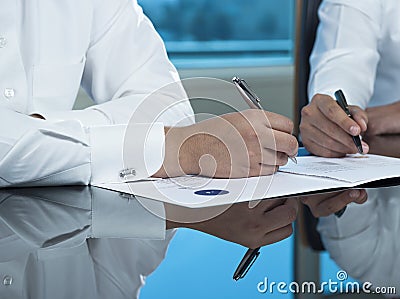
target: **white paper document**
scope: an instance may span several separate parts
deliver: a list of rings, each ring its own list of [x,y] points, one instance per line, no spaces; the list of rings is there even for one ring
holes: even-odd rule
[[[281,173],[282,172],[333,179],[350,183],[356,183],[360,184],[382,179],[400,176],[400,159],[374,155],[349,155],[344,158],[326,158],[314,156],[299,157],[298,164],[295,164],[289,160],[288,164],[280,168]]]
[[[114,184],[104,184],[96,185],[99,187],[153,199],[178,205],[195,208],[226,204],[291,195],[314,191],[345,187],[353,187],[365,183],[377,180],[394,177],[400,177],[400,159],[371,155],[353,155],[345,158],[324,158],[312,156],[298,157],[298,165],[290,161],[286,166],[280,168],[279,172],[274,175],[241,179],[213,179],[195,176],[187,176],[161,180]]]

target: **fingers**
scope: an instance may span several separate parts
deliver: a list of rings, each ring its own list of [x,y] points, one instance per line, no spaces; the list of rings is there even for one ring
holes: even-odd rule
[[[255,153],[255,152],[249,150],[249,155],[250,161],[252,161],[253,166],[261,165],[268,166],[281,166],[286,165],[288,159],[288,155],[280,152],[276,152],[275,150],[262,148],[264,149],[259,149],[259,153]]]
[[[288,160],[288,155],[283,153],[272,151],[274,150],[267,150],[263,149],[262,153],[260,158],[251,157],[250,160],[251,166],[250,164],[249,177],[260,176],[266,176],[271,175],[277,172],[279,168],[279,166],[283,166],[287,164]]]
[[[288,224],[288,225],[284,227],[277,230],[271,232],[265,235],[262,241],[262,244],[258,246],[254,247],[255,248],[271,244],[281,241],[291,236],[293,232],[293,228],[292,224]]]
[[[288,198],[282,206],[279,206],[270,211],[265,213],[266,216],[270,217],[270,219],[274,219],[274,217],[281,217],[281,222],[276,222],[271,225],[269,229],[274,229],[265,234],[264,245],[271,244],[280,241],[289,237],[293,232],[293,228],[292,223],[296,220],[298,211],[299,205],[297,198]]]
[[[269,112],[258,110],[251,110],[243,112],[248,122],[252,128],[252,130],[248,132],[248,136],[244,136],[250,159],[250,164],[254,166],[258,164],[272,166],[281,166],[287,164],[287,156],[297,156],[298,144],[296,137],[290,134],[293,129],[293,123],[285,117]],[[271,173],[270,168],[264,168],[267,173]],[[270,126],[274,127],[272,130]]]
[[[366,132],[368,128],[368,116],[366,111],[357,106],[349,106],[350,113],[351,113],[353,118],[361,128],[361,132]]]
[[[278,229],[286,226],[292,223],[296,220],[297,216],[297,212],[298,210],[293,205],[285,204],[284,204],[264,213],[265,220],[267,221],[265,227],[264,226],[265,232],[266,233],[268,233]]]
[[[298,145],[297,138],[292,135],[293,127],[293,122],[289,119],[283,116],[268,111],[252,110],[250,111],[245,111],[248,122],[253,128],[253,132],[257,138],[262,147],[284,153],[290,156],[297,155]]]
[[[250,208],[250,206],[253,206],[248,204],[253,202],[251,202],[247,203],[247,208],[252,209],[256,215],[263,217],[265,213],[285,203],[286,199],[282,198],[280,198],[276,199],[258,200],[257,201],[257,205],[254,205],[254,208]]]
[[[344,144],[341,142],[339,142],[329,136],[318,129],[317,128],[312,136],[308,135],[310,138],[303,137],[303,142],[308,150],[314,154],[319,156],[332,158],[337,157],[342,157],[348,154],[354,154],[358,152],[358,150],[354,142],[351,138],[350,144]],[[369,152],[369,145],[365,141],[361,141],[364,155]],[[345,137],[347,140],[348,136]]]
[[[267,120],[266,126],[275,130],[291,134],[293,133],[294,125],[292,121],[288,118],[284,116],[271,112],[267,111],[263,111]]]
[[[292,135],[285,133],[281,131],[273,130],[273,132],[275,143],[275,147],[274,149],[278,152],[283,153],[287,156],[296,156],[298,151],[298,143],[296,137]],[[269,145],[264,143],[264,144],[267,149]]]
[[[349,154],[357,153],[357,149],[351,136],[357,136],[367,129],[368,118],[366,112],[355,106],[349,107],[354,116],[354,120],[349,117],[337,103],[330,96],[318,94],[314,96],[312,102],[302,109],[302,120],[300,125],[300,129],[304,144],[307,149],[314,154],[326,157],[340,157]]]
[[[292,223],[296,220],[298,209],[298,204],[297,200],[289,200],[285,202],[285,203],[271,209],[270,210],[270,206],[262,215],[257,229],[259,232],[252,235],[256,236],[261,234],[261,237],[256,237],[248,241],[250,242],[246,245],[251,248],[255,248],[266,245],[274,243],[282,240],[290,236],[293,232]],[[263,202],[267,202],[270,200],[266,200]]]
[[[297,215],[299,208],[299,198],[297,197],[292,197],[288,198],[285,202],[285,206],[286,205],[295,209],[296,213],[296,215]]]
[[[341,210],[349,204],[349,203],[354,202],[360,204],[364,203],[367,199],[367,192],[363,189],[352,189],[333,194],[325,195],[320,195],[320,197],[312,196],[302,199],[303,203],[309,206],[312,212],[315,217],[325,217],[335,213]]]
[[[323,97],[321,101],[318,101],[317,106],[324,116],[332,122],[339,126],[342,130],[351,135],[356,136],[360,134],[361,130],[357,122],[350,118],[337,103],[337,102],[330,98]]]
[[[325,122],[325,125],[321,125],[321,128],[314,127],[309,129],[313,133],[307,135],[303,138],[303,142],[307,143],[307,145],[311,142],[315,144],[317,148],[313,151],[318,151],[318,147],[320,147],[333,152],[340,153],[340,157],[346,154],[352,154],[357,153],[357,148],[354,143],[350,135],[342,131],[334,124]],[[336,128],[336,134],[334,129],[328,129],[326,128],[331,125]]]
[[[274,113],[253,109],[241,112],[231,113],[207,120],[192,126],[190,138],[186,138],[181,149],[186,152],[185,159],[181,159],[185,165],[199,165],[200,157],[203,162],[201,167],[187,167],[182,169],[190,168],[194,169],[192,172],[214,177],[230,177],[234,178],[274,174],[280,166],[287,164],[287,156],[296,156],[298,149],[297,139],[291,135],[293,124],[288,118]],[[194,155],[189,154],[194,151]],[[211,157],[207,159],[203,157]]]
[[[345,156],[345,154],[342,149],[334,150],[332,148],[323,146],[324,145],[319,144],[315,141],[310,139],[303,138],[303,142],[308,151],[318,156],[334,158],[337,158]],[[356,150],[353,150],[349,153],[355,153]],[[335,148],[337,148],[336,145]]]
[[[370,149],[368,144],[364,141],[362,141],[361,144],[363,149],[363,153],[366,154],[368,153]]]
[[[259,164],[258,166],[252,167],[250,168],[249,175],[247,176],[251,177],[264,176],[268,176],[274,174],[278,171],[279,167],[280,166],[275,166],[263,165]]]

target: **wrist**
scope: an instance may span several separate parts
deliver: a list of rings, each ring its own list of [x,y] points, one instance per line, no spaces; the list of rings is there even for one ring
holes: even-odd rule
[[[187,126],[189,127],[176,128],[180,136],[179,141],[180,146],[178,150],[179,161],[181,168],[185,174],[192,175],[198,175],[200,172],[199,162],[201,155],[201,146],[200,148],[201,140],[201,133],[196,132],[194,126]]]
[[[192,130],[192,126],[188,126],[186,127],[165,127],[164,131],[165,133],[165,151],[163,164],[159,171],[153,176],[158,177],[174,177],[189,174],[199,174],[198,155],[198,147],[196,146],[198,137],[196,133]]]

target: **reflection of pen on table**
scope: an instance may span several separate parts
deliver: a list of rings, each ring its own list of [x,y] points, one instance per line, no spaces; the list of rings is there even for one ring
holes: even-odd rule
[[[248,86],[245,81],[235,76],[232,80],[239,92],[250,108],[263,110],[258,97]],[[248,249],[244,256],[240,262],[233,276],[233,280],[238,280],[244,277],[247,273],[258,257],[260,253],[260,247],[253,249]],[[297,164],[297,161],[295,157],[289,157],[292,161]]]
[[[244,256],[240,262],[233,276],[233,279],[237,281],[245,276],[260,254],[259,249],[261,248],[257,248],[255,249],[248,249]]]
[[[352,119],[354,119],[353,118],[350,112],[346,99],[342,90],[337,90],[334,95],[335,95],[337,102],[347,115],[349,117]],[[360,154],[364,154],[361,142],[361,138],[359,134],[358,136],[351,136],[356,146],[358,151]]]

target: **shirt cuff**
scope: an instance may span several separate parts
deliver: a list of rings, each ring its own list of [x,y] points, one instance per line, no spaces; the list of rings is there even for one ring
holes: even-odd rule
[[[344,94],[348,104],[350,105],[354,105],[359,107],[362,109],[366,109],[366,105],[367,106],[364,102],[360,101],[356,101],[354,100],[360,98],[356,96],[357,92],[354,93],[351,89],[350,93],[348,90],[346,93],[345,89],[341,89]],[[332,99],[336,101],[335,92],[342,88],[337,88],[335,89],[325,89],[311,92],[309,102],[311,102],[313,97],[317,94],[321,94],[330,96]]]
[[[133,124],[127,125],[94,126],[88,128],[88,132],[91,146],[91,184],[112,183],[116,183],[140,180],[149,177],[158,171],[162,165],[164,158],[164,127],[162,123],[154,123],[152,124]]]
[[[110,120],[102,113],[96,110],[92,109],[87,109],[83,110],[59,111],[48,111],[32,112],[43,116],[46,120],[55,122],[69,120],[76,120],[80,122],[82,126],[86,127],[87,126],[94,126],[107,125],[111,124]]]
[[[137,198],[132,195],[127,195],[98,188],[92,188],[92,238],[130,238],[153,239],[165,239],[166,235],[166,225],[164,204],[160,202],[144,198]],[[107,196],[103,196],[105,192],[108,192]]]

